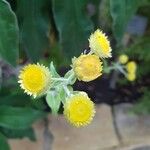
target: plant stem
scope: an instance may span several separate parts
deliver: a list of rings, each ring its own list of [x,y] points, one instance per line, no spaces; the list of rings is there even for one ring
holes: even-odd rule
[[[52,78],[53,81],[68,81],[68,79],[60,78]]]
[[[66,87],[68,86],[63,85],[63,87],[67,95],[70,96],[70,92],[68,88]]]

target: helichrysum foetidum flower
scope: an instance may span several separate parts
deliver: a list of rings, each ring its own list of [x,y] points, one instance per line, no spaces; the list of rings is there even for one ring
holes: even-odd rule
[[[99,56],[101,58],[106,58],[111,57],[111,50],[112,52],[110,45],[110,43],[107,37],[103,32],[98,29],[92,34],[91,35],[89,39],[89,46],[92,52]]]
[[[134,73],[127,73],[127,74],[126,78],[130,81],[134,81],[136,78],[136,74]]]
[[[136,72],[137,66],[135,62],[133,61],[131,61],[126,64],[126,68],[127,72],[129,72],[132,73],[130,72],[135,73]]]
[[[88,125],[92,120],[95,114],[95,111],[94,104],[87,95],[86,93],[82,92],[79,93],[74,95],[68,98],[68,100],[67,100],[65,105],[64,106],[64,114],[67,120],[73,125],[77,127],[80,127]]]
[[[19,79],[18,83],[19,82],[22,89],[24,89],[25,92],[29,95],[33,95],[34,97],[39,96],[45,93],[49,88],[49,87],[51,80],[51,76],[50,72],[48,68],[42,65],[38,64],[30,64],[26,66],[20,71]]]
[[[127,63],[126,66],[127,74],[126,78],[130,81],[134,81],[136,78],[136,72],[137,66],[135,62],[133,61],[131,61]]]
[[[121,56],[120,54],[118,61],[122,64],[126,64],[128,60],[128,56],[124,54],[122,54]]]
[[[72,66],[76,76],[78,79],[86,82],[91,81],[102,75],[102,63],[99,58],[98,56],[94,55],[83,55],[83,54],[78,57],[79,58],[74,58],[73,60],[73,64]]]

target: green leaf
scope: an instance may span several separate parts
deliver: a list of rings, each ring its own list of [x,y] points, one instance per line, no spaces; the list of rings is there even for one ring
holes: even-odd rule
[[[59,78],[60,76],[57,72],[54,66],[53,62],[51,62],[50,65],[50,70],[53,78],[54,77]]]
[[[86,7],[86,3],[87,5],[88,0],[60,0],[53,0],[53,9],[54,17],[59,34],[59,38],[61,45],[62,43],[62,48],[65,54],[70,58],[74,55],[78,55],[83,51],[83,47],[85,50],[85,46],[88,41],[88,38],[93,29],[93,25],[91,21],[87,16],[86,11],[85,13]]]
[[[53,79],[54,78],[60,78],[60,76],[57,72],[53,64],[53,62],[51,62],[50,65],[50,71]],[[58,81],[52,81],[51,86],[52,87],[56,87],[61,83]]]
[[[30,2],[26,0],[17,0],[17,14],[19,22],[20,31],[21,43],[21,48],[26,51],[28,56],[31,60],[35,62],[39,61],[39,59],[43,54],[45,50],[49,47],[49,42],[48,37],[50,25],[49,16],[49,0],[30,0]]]
[[[30,97],[24,94],[20,93],[14,93],[12,94],[10,93],[6,95],[0,95],[0,105],[7,105],[16,106],[20,106],[18,107],[23,106],[23,107],[26,106],[30,106],[31,105],[31,101]]]
[[[0,130],[3,134],[4,135],[8,138],[12,139],[11,138],[21,139],[25,137],[29,138],[30,140],[35,141],[36,140],[34,130],[30,127],[31,128],[19,129],[12,129],[14,130],[11,129],[0,127]]]
[[[58,111],[61,103],[61,96],[62,92],[61,94],[60,89],[56,90],[58,91],[50,91],[48,92],[46,97],[46,101],[48,105],[51,109],[53,114],[57,114]]]
[[[31,101],[33,108],[43,111],[45,111],[47,108],[47,106],[45,102],[45,98],[44,97],[40,97],[36,99],[36,102],[35,99],[32,98]]]
[[[32,107],[39,110],[45,110],[46,108],[47,107],[45,103],[44,98],[42,100],[42,97],[36,99],[36,100],[22,92],[22,90],[17,88],[13,88],[12,90],[8,89],[8,87],[6,88],[2,87],[4,88],[1,88],[0,93],[0,106],[3,105],[8,105],[16,107]]]
[[[10,148],[7,141],[6,137],[1,133],[0,134],[0,150],[10,150]]]
[[[113,21],[113,29],[114,35],[119,45],[121,41],[123,36],[126,29],[127,24],[129,20],[134,14],[139,6],[141,2],[142,1],[136,0],[110,0],[110,10]]]
[[[77,78],[76,77],[73,69],[69,70],[64,76],[64,78],[68,79],[68,83],[71,85],[73,85],[76,81]]]
[[[59,88],[59,93],[60,101],[64,103],[65,103],[66,99],[66,95],[67,96],[65,91],[64,90],[63,86],[62,88]],[[70,91],[74,91],[73,90],[71,86],[68,86],[68,90]]]
[[[18,107],[4,106],[0,106],[0,126],[11,129],[24,129],[30,127],[35,120],[36,122],[36,120],[41,118],[45,116],[45,113],[42,112],[31,108],[22,108]]]
[[[15,66],[18,58],[19,36],[19,31],[17,23],[16,17],[13,11],[12,11],[10,6],[9,3],[4,0],[1,0],[0,3],[0,57],[1,57],[10,63],[11,64]]]

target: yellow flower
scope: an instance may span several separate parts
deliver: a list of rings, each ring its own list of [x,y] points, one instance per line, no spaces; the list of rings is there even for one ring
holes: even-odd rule
[[[127,63],[128,59],[128,56],[124,54],[123,54],[119,56],[119,59],[118,59],[121,64],[123,64]]]
[[[39,96],[45,93],[49,88],[50,83],[51,79],[51,75],[48,68],[42,65],[38,64],[30,64],[26,66],[20,71],[19,79],[18,83],[19,82],[22,89],[24,89],[27,94],[31,96],[32,94],[34,98],[37,96]]]
[[[77,127],[85,126],[89,124],[92,120],[95,114],[95,111],[94,104],[87,95],[86,93],[82,92],[79,93],[74,95],[67,99],[66,104],[64,106],[64,114],[67,120],[73,125]]]
[[[136,78],[136,74],[134,73],[128,73],[126,77],[129,81],[134,81]]]
[[[133,61],[131,61],[127,63],[126,66],[127,72],[131,73],[135,73],[137,68],[137,66],[135,62]]]
[[[73,64],[72,66],[75,73],[78,79],[86,82],[91,81],[102,75],[102,63],[99,58],[98,56],[94,55],[82,55],[77,58],[74,58],[73,60]]]
[[[112,49],[111,49],[109,40],[107,38],[103,32],[98,29],[92,34],[91,35],[89,39],[89,46],[92,52],[99,56],[101,58],[106,58],[111,57],[111,53]]]

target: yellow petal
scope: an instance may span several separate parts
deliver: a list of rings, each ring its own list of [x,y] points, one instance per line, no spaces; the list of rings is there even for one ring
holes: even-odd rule
[[[92,120],[95,114],[95,111],[94,104],[87,95],[86,93],[81,92],[79,93],[74,95],[68,98],[65,105],[64,106],[64,114],[67,120],[73,125],[77,127],[85,126],[89,124]]]
[[[123,54],[119,56],[119,59],[118,59],[121,64],[123,64],[127,63],[128,59],[128,56],[124,54]]]
[[[74,58],[73,61],[73,69],[78,79],[86,82],[91,81],[97,78],[102,75],[102,63],[99,58],[98,56],[94,55],[82,55],[77,58]]]
[[[130,81],[134,81],[136,78],[136,74],[134,73],[128,73],[127,75],[127,79]]]
[[[98,29],[92,34],[91,35],[89,39],[89,46],[92,52],[97,55],[101,58],[106,58],[111,57],[111,51],[112,51],[110,46],[110,42],[109,41],[103,32]]]
[[[29,95],[33,95],[34,99],[37,95],[38,96],[45,93],[48,89],[50,84],[51,79],[51,75],[49,71],[49,69],[42,65],[38,64],[30,64],[26,66],[20,71],[19,79],[18,83],[19,82],[22,89],[24,89],[25,92]]]
[[[136,63],[137,62],[131,61],[127,63],[126,66],[127,72],[132,73],[136,73],[137,66]]]

